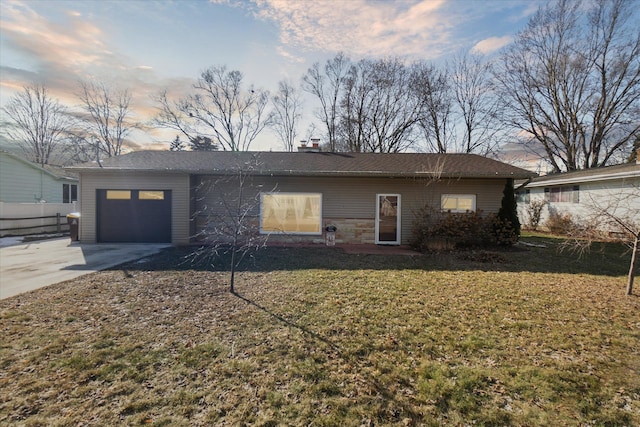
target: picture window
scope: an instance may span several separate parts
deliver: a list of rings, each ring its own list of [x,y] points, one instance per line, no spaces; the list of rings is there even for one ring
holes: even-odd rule
[[[322,222],[322,195],[319,193],[261,193],[261,202],[260,227],[261,233],[291,234],[305,234],[318,235],[322,234],[321,226]]]

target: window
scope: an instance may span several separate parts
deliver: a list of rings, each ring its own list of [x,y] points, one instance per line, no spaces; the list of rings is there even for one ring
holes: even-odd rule
[[[443,194],[441,197],[441,209],[444,211],[449,211],[454,213],[458,213],[473,212],[476,210],[476,196],[474,195]]]
[[[312,234],[317,235],[322,234],[321,227],[322,220],[321,215],[322,210],[321,207],[322,195],[319,193],[261,193],[261,204],[260,227],[261,233],[271,233]]]
[[[131,198],[131,191],[129,190],[107,190],[106,193],[106,199],[111,200],[130,200]]]
[[[73,184],[63,184],[63,203],[71,203],[75,201],[77,201],[77,185]]]
[[[524,189],[526,190],[521,190],[517,192],[517,203],[525,204],[529,204],[530,202],[530,190],[528,189]]]
[[[579,203],[579,186],[567,186],[563,187],[548,187],[544,189],[545,195],[545,200],[552,203]]]
[[[138,199],[141,200],[164,200],[164,191],[146,191],[140,190],[138,194]]]

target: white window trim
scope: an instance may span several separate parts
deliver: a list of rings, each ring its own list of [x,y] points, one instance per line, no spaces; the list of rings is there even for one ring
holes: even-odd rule
[[[381,193],[376,195],[376,204],[375,227],[374,226],[375,235],[374,244],[390,245],[400,245],[402,236],[401,223],[402,210],[401,209],[401,194],[393,193]],[[397,203],[396,210],[397,208],[396,219],[396,227],[397,233],[395,241],[379,241],[380,223],[380,211],[379,204],[380,198],[386,196],[397,197]]]
[[[441,209],[443,212],[460,213],[476,212],[476,194],[441,194]],[[453,199],[453,198],[457,199],[464,198],[472,198],[472,207],[471,211],[467,210],[455,209],[444,209],[443,207],[445,199]]]
[[[565,186],[560,186],[544,187],[543,193],[544,195],[544,200],[550,203],[557,204],[580,204],[580,185],[563,185]],[[558,189],[561,195],[566,192],[571,194],[571,201],[551,201],[552,189]]]
[[[323,197],[322,193],[310,192],[260,192],[260,211],[259,222],[260,234],[291,235],[307,235],[318,236],[323,234],[322,226],[323,222]],[[264,195],[296,195],[319,196],[320,200],[319,209],[319,232],[309,232],[287,231],[274,231],[270,230],[266,231],[263,230],[263,209],[264,205],[263,200]]]

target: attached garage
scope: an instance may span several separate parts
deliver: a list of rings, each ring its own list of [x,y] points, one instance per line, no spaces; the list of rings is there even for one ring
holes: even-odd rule
[[[191,219],[190,188],[190,175],[176,171],[138,170],[134,171],[103,167],[76,168],[80,175],[80,241],[84,243],[115,242],[168,243],[179,245],[189,244]],[[150,161],[148,166],[153,167]]]
[[[132,190],[110,189],[98,189],[96,194],[97,208],[97,242],[156,243],[171,243],[171,190]]]

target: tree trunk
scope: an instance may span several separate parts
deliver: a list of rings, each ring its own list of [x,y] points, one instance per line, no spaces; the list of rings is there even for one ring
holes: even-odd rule
[[[233,248],[232,246],[231,261],[230,282],[230,292],[231,294],[235,294],[234,284],[235,274],[235,261],[236,249],[235,242]]]
[[[639,246],[640,234],[636,234],[634,241],[630,266],[628,277],[626,293],[628,295],[632,295],[633,290],[634,274],[637,255],[638,250]]]

